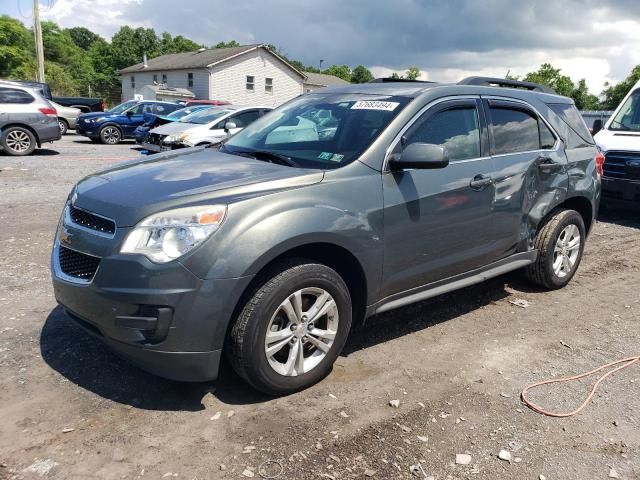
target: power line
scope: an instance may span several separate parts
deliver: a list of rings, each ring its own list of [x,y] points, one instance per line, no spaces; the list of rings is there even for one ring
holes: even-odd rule
[[[33,12],[29,13],[29,15],[25,15],[21,7],[21,2],[20,0],[16,0],[17,4],[17,8],[20,15],[21,16],[25,19],[31,20],[33,15]]]

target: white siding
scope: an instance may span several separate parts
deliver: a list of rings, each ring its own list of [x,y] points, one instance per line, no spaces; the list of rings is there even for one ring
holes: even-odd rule
[[[193,92],[197,98],[205,99],[209,99],[209,72],[205,69],[195,69],[193,70],[177,70],[146,72],[127,73],[122,75],[122,100],[125,101],[133,99],[135,93],[142,93],[143,86],[153,84],[153,76],[157,74],[157,82],[162,84],[162,75],[167,74],[167,86],[177,88],[185,88]],[[193,87],[188,87],[188,73],[193,73]],[[135,89],[131,89],[131,75],[135,76]]]
[[[277,106],[303,93],[302,78],[275,57],[262,49],[256,50],[221,63],[212,68],[211,94],[209,98],[219,100],[225,100],[238,105],[254,105]],[[246,76],[254,76],[254,90],[246,90]],[[265,92],[265,78],[273,78],[273,92]]]

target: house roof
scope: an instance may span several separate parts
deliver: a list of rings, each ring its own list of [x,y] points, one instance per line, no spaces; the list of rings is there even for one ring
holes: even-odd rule
[[[280,56],[266,47],[261,43],[236,47],[218,48],[162,55],[148,60],[146,68],[143,62],[130,66],[120,70],[121,74],[141,72],[164,71],[171,70],[186,69],[207,68],[260,48],[277,58],[292,70],[304,79],[307,79],[306,75],[301,72]]]
[[[314,85],[325,86],[335,86],[346,85],[350,83],[338,77],[331,75],[326,74],[309,72],[305,72],[307,79],[305,83]]]
[[[191,97],[195,97],[194,93],[187,89],[183,88],[179,88],[169,87],[165,85],[147,85],[143,88],[149,88],[157,94],[171,95],[178,96]]]

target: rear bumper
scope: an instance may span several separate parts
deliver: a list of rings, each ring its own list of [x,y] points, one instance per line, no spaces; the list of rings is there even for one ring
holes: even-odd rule
[[[625,201],[636,201],[640,202],[640,181],[616,179],[608,177],[602,177],[602,192],[604,201],[610,198]]]
[[[39,125],[36,127],[36,131],[38,138],[39,144],[55,141],[60,139],[61,135],[58,123],[57,118],[55,118],[49,122],[45,124]]]

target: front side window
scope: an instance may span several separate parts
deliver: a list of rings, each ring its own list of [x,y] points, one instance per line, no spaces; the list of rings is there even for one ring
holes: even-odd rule
[[[246,76],[246,89],[249,90],[254,90],[255,86],[255,77],[253,76]]]
[[[0,88],[0,103],[9,104],[28,104],[33,102],[34,98],[27,92],[19,89],[7,88]]]
[[[240,113],[233,116],[227,120],[235,123],[237,128],[244,128],[257,119],[260,115],[260,110],[249,111]]]
[[[251,156],[252,152],[275,154],[289,158],[299,167],[328,169],[340,167],[358,158],[411,100],[411,98],[399,96],[333,93],[327,94],[313,94],[301,96],[283,105],[259,118],[227,141],[220,149],[228,153]]]
[[[442,146],[449,161],[477,158],[481,156],[480,143],[480,130],[477,109],[473,106],[458,107],[438,112],[432,115],[426,114],[423,121],[418,120],[403,137],[401,143],[404,148],[413,143],[424,143]]]
[[[640,131],[640,89],[633,92],[622,105],[617,113],[611,121],[609,128],[610,130],[633,131]]]
[[[123,113],[138,104],[138,102],[136,101],[129,101],[121,104],[112,108],[112,109],[108,110],[109,113],[119,114]]]
[[[538,120],[533,114],[523,110],[511,108],[497,107],[490,107],[492,123],[491,126],[493,141],[493,147],[492,152],[494,155],[514,153],[532,151],[540,149],[540,137],[538,127]]]
[[[272,93],[273,91],[273,79],[271,78],[265,78],[265,91],[269,93]]]

